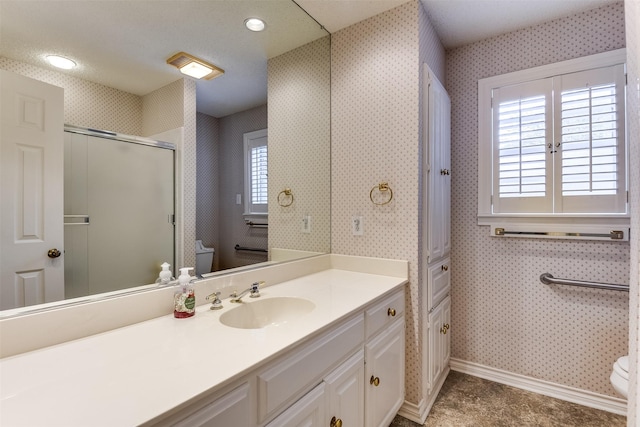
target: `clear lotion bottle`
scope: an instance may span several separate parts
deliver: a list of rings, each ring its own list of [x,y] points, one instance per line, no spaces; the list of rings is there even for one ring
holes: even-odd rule
[[[180,289],[177,290],[174,296],[174,317],[179,318],[187,318],[195,315],[195,294],[193,286],[190,282],[192,278],[189,274],[189,270],[194,269],[189,267],[180,268],[180,275],[178,279],[179,283],[178,285]]]

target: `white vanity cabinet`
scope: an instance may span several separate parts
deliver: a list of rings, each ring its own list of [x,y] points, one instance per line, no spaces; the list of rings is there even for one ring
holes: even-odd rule
[[[365,311],[367,330],[367,341],[365,348],[366,369],[365,374],[365,406],[367,410],[365,416],[365,425],[369,427],[388,426],[404,401],[404,369],[405,353],[404,293],[397,293]]]
[[[211,398],[204,398],[157,423],[156,425],[224,427],[286,427],[309,426],[337,427],[341,426],[368,427],[388,426],[404,401],[404,327],[404,290],[400,289],[388,295],[326,331],[249,373]]]
[[[327,398],[327,407],[326,418],[330,422],[324,426],[335,427],[340,423],[345,426],[363,426],[365,417],[365,404],[364,400],[365,388],[365,364],[364,351],[360,350],[329,375],[325,379]]]
[[[321,383],[286,410],[266,426],[269,427],[315,427],[326,426],[325,419],[325,402],[327,397],[325,391],[325,384]]]
[[[365,345],[366,365],[366,377],[365,405],[367,409],[365,419],[367,427],[387,427],[391,422],[404,401],[404,362],[405,358],[404,351],[404,321],[397,321]]]
[[[289,427],[310,426],[337,427],[342,425],[347,426],[363,426],[365,413],[364,408],[364,352],[360,350],[326,377],[322,382],[269,423],[267,427]]]

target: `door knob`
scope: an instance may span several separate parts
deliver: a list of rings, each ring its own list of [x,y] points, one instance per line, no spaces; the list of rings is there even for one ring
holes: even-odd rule
[[[370,379],[370,384],[375,386],[377,387],[379,385],[380,381],[379,377],[375,377],[372,375]]]
[[[48,257],[51,258],[58,258],[61,254],[61,252],[57,249],[53,248],[55,249],[50,249],[47,254]]]
[[[330,427],[342,427],[343,424],[341,419],[339,418],[336,419],[335,415],[331,420],[330,423]]]
[[[389,308],[387,312],[388,316],[390,316],[394,317],[396,314],[396,310],[392,308]]]

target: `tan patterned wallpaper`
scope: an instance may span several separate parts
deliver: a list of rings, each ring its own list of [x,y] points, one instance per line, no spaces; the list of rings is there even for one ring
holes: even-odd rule
[[[631,257],[630,282],[631,286],[630,299],[630,384],[628,400],[628,426],[638,425],[638,407],[640,394],[638,388],[638,352],[640,348],[639,337],[640,317],[639,279],[640,271],[640,234],[636,231],[640,229],[640,166],[640,112],[640,32],[638,28],[640,24],[640,1],[625,1],[625,10],[627,54],[628,90],[627,104],[628,112],[628,129],[630,153],[630,201],[632,216],[632,230],[637,230],[631,234]]]
[[[201,113],[197,113],[197,167],[196,190],[196,238],[203,241],[204,247],[211,247],[219,250],[219,234],[218,230],[219,218],[219,175],[218,171],[219,159],[219,122],[217,118]],[[219,254],[214,254],[214,271],[218,269],[218,262]]]
[[[624,47],[625,43],[623,4],[617,3],[595,10],[492,38],[447,52],[447,88],[452,100],[452,255],[452,357],[507,371],[607,395],[616,395],[609,383],[612,362],[628,351],[628,295],[622,292],[544,286],[538,280],[540,273],[548,272],[558,277],[618,283],[629,283],[629,245],[619,243],[557,240],[499,239],[489,237],[488,227],[477,226],[477,79]]]
[[[409,284],[407,293],[406,370],[406,400],[417,404],[420,400],[422,371],[420,352],[421,341],[420,312],[422,293],[418,286],[419,126],[419,81],[420,75],[419,4],[416,0],[410,2],[332,34],[331,171],[332,187],[331,244],[333,253],[409,260]],[[384,206],[376,206],[369,199],[370,189],[382,181],[387,181],[394,194],[392,202]],[[363,216],[364,234],[359,236],[351,235],[351,216]]]
[[[184,266],[191,266],[195,267],[196,263],[195,251],[196,207],[196,173],[197,169],[196,158],[196,132],[197,128],[196,121],[196,84],[194,79],[188,78],[181,80],[183,88],[183,120],[184,134],[182,158],[183,164],[183,200],[184,232],[183,236],[184,244]]]
[[[331,142],[330,137],[331,119],[330,110],[331,72],[331,40],[328,36],[268,60],[268,98],[269,180],[268,184],[269,202],[269,227],[268,248],[282,248],[321,252],[331,251],[330,238],[331,215],[330,204],[330,172]],[[294,196],[294,203],[286,208],[277,204],[277,195],[286,188],[290,188]],[[306,214],[311,217],[311,233],[301,233],[302,219]]]
[[[159,134],[163,132],[183,126],[184,123],[185,107],[183,100],[185,93],[185,81],[188,79],[180,79],[174,82],[152,92],[142,97],[143,105],[143,119],[142,134],[143,136]]]
[[[55,71],[42,68],[3,57],[0,57],[0,68],[60,87],[64,88],[64,117],[65,123],[79,126],[112,131],[132,135],[142,135],[142,97]]]

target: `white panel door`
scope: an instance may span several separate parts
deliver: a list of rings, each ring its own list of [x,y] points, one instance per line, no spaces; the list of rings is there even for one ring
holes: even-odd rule
[[[364,392],[365,388],[364,357],[364,352],[361,350],[341,365],[325,378],[327,401],[327,411],[325,415],[325,426],[337,425],[341,424],[345,426],[361,427],[364,426]]]
[[[365,406],[366,410],[365,417],[365,426],[370,427],[385,427],[389,425],[404,402],[404,363],[405,359],[404,326],[404,318],[401,318],[365,345]]]
[[[0,112],[1,120],[0,143],[0,198],[2,202],[0,210],[0,309],[8,309],[64,299],[63,230],[63,152],[64,101],[63,89],[9,72],[0,70]],[[48,251],[55,249],[61,253],[58,257],[48,257]]]

